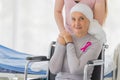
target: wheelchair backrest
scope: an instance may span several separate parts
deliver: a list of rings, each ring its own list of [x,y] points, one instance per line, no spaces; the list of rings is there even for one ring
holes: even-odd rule
[[[91,80],[101,80],[101,78],[103,75],[104,72],[103,72],[104,70],[103,69],[105,68],[101,68],[104,66],[95,66],[92,74]],[[56,42],[54,40],[51,44],[50,49],[50,53],[49,58],[51,58],[54,52],[55,48],[55,46]],[[55,80],[55,76],[57,75],[51,73],[49,69],[48,74],[48,80]],[[98,58],[99,59],[104,59],[104,55],[102,49]],[[103,50],[104,50],[104,49],[103,48]],[[97,73],[97,74],[96,75],[96,73]],[[103,70],[103,71],[102,71],[102,70]],[[102,75],[101,75],[101,74],[102,74]]]
[[[92,75],[92,80],[104,80],[104,64],[101,66],[102,65],[96,66],[95,65]],[[106,48],[107,50],[108,46],[108,45],[103,44],[102,49],[98,58],[98,60],[103,60],[104,62],[105,50]],[[97,73],[97,74],[96,75],[96,73]]]
[[[102,77],[104,72],[103,73],[104,70],[103,69],[105,68],[101,68],[104,66],[99,65],[97,66],[95,66],[92,74],[91,80],[101,80]],[[98,59],[102,59],[102,50],[98,58]],[[103,71],[102,72],[102,70],[103,70]]]

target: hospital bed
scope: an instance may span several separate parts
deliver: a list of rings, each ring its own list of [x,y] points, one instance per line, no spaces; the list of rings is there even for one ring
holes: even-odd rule
[[[115,73],[114,75],[115,68],[112,66],[114,66],[113,61],[114,60],[110,60],[109,56],[105,57],[107,58],[105,64],[104,68],[105,68],[104,76],[104,80],[115,80],[114,77]],[[109,61],[108,62],[108,60],[109,60]]]
[[[13,80],[19,78],[17,77],[23,78],[24,74],[24,70],[25,68],[24,67],[27,62],[26,60],[26,56],[27,57],[33,56],[25,53],[22,53],[6,47],[1,45],[0,46],[0,80],[3,80],[3,78],[7,78],[7,80],[10,79],[8,80]],[[46,70],[36,71],[31,70],[30,65],[28,68],[28,73],[31,77],[43,75],[46,75]]]
[[[100,54],[98,58],[98,60],[92,60],[87,63],[84,70],[84,76],[85,74],[84,79],[85,80],[87,80],[87,76],[86,78],[87,74],[87,69],[88,67],[93,66],[95,67],[92,75],[92,80],[108,80],[107,76],[108,77],[111,75],[108,75],[104,76],[104,58],[105,48],[107,48],[107,45],[103,45],[103,47]],[[28,67],[29,63],[33,62],[48,61],[49,61],[51,57],[53,54],[55,47],[55,42],[52,42],[51,45],[50,50],[50,54],[48,58],[45,56],[30,57],[27,57],[28,62],[25,67],[25,73],[24,80],[27,80]],[[34,80],[55,80],[55,76],[57,75],[53,75],[49,70],[48,68],[48,76],[46,78],[42,79],[43,78],[31,79]]]
[[[113,59],[113,63],[112,63],[107,66],[113,66],[113,69],[106,75],[105,76],[105,80],[120,80],[120,76],[119,78],[120,74],[120,44],[118,44],[115,49],[114,52]]]

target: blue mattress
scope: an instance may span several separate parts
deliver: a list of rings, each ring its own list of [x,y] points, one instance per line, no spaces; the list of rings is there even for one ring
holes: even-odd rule
[[[24,68],[27,62],[26,59],[26,57],[31,56],[33,55],[31,55],[26,53],[22,53],[14,50],[1,45],[0,46],[0,72],[7,72],[20,73],[24,73],[24,69],[26,68]],[[46,71],[44,70],[38,71],[40,72],[33,71],[29,68],[31,67],[29,65],[28,72],[30,74],[46,74]]]
[[[113,71],[111,71],[111,72],[104,76],[105,79],[106,77],[109,78],[113,77]]]

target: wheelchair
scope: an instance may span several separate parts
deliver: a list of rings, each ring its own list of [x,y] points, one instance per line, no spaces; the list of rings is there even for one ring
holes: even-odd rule
[[[103,80],[104,78],[103,79],[104,73],[104,60],[105,48],[108,48],[108,45],[103,44],[103,46],[99,56],[97,60],[92,60],[88,61],[86,65],[85,64],[84,73],[84,79],[82,80],[87,80],[87,68],[91,66],[94,66],[94,69],[92,75],[91,80]],[[28,65],[32,62],[48,61],[50,60],[54,52],[55,48],[55,46],[56,42],[54,41],[53,41],[50,46],[49,58],[48,56],[48,58],[45,56],[39,56],[31,57],[27,57],[26,60],[28,60],[28,61],[25,67],[24,78],[24,80],[27,80],[27,76],[28,74],[27,73],[28,69]],[[45,79],[46,78],[42,79],[44,78],[30,79],[30,80],[55,80],[55,76],[57,75],[52,74],[49,69],[47,70],[49,70],[48,73],[47,78]]]

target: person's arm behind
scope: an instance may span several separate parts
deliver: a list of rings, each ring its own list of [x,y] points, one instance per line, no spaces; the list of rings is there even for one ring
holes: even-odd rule
[[[59,31],[62,32],[65,30],[64,25],[63,17],[62,12],[64,4],[64,0],[55,0],[54,14],[55,20],[57,24]]]
[[[107,0],[96,0],[95,6],[94,7],[94,11],[93,9],[94,13],[94,17],[97,21],[98,19],[98,21],[102,26],[104,24],[107,14]]]

